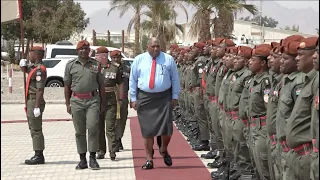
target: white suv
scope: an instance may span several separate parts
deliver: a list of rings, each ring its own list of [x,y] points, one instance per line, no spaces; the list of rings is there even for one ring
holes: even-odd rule
[[[46,66],[47,70],[47,74],[46,87],[63,87],[64,85],[63,80],[65,68],[68,61],[74,59],[74,57],[70,57],[68,58],[57,58],[43,59],[43,64]]]

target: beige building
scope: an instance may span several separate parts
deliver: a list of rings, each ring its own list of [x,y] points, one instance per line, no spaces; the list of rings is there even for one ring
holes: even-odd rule
[[[293,31],[279,29],[277,28],[262,27],[251,22],[239,20],[235,20],[234,23],[234,28],[233,35],[237,38],[238,38],[244,35],[249,41],[249,43],[254,44],[269,43],[274,41],[278,42],[282,39],[286,37],[294,34],[298,34],[303,36],[305,37],[316,36],[314,35],[301,33]],[[184,29],[186,33],[184,34],[182,38],[177,38],[178,42],[184,45],[191,45],[195,42],[197,42],[197,37],[190,37],[188,33],[190,29],[190,28],[189,24],[184,24]]]
[[[77,34],[72,36],[69,41],[75,44],[77,42],[82,38],[87,40],[90,43],[92,43],[92,39],[93,35],[92,33],[84,33],[82,34]],[[112,41],[114,43],[122,43],[122,33],[121,31],[119,32],[110,32],[110,41]],[[124,36],[124,42],[127,43],[134,43],[134,35],[132,32],[129,36],[125,31]],[[103,39],[107,40],[108,38],[108,34],[107,32],[103,33],[98,33],[97,31],[96,36],[96,38],[99,39]]]

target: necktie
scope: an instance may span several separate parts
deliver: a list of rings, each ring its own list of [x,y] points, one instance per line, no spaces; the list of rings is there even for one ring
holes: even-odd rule
[[[149,88],[152,89],[154,88],[155,78],[156,64],[156,58],[153,58],[152,61],[152,66],[150,75]]]

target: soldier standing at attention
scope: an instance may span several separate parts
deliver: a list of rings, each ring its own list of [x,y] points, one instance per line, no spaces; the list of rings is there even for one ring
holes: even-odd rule
[[[319,146],[319,86],[317,89],[317,92],[314,97],[313,102],[312,114],[311,125],[311,132],[312,136],[313,150],[311,154],[311,167],[310,178],[313,180],[318,180],[319,178],[319,156],[318,152]],[[318,39],[318,44],[316,50],[316,51],[313,56],[314,68],[314,69],[318,71],[318,79],[315,81],[319,82],[319,41]]]
[[[120,108],[120,120],[117,121],[116,130],[117,148],[117,149],[122,150],[123,150],[123,145],[121,140],[124,134],[125,129],[128,116],[128,106],[129,102],[128,98],[129,84],[130,71],[130,67],[121,62],[121,58],[119,58],[115,59],[119,65],[120,63],[122,68],[123,88],[123,97],[122,102]],[[121,103],[121,99],[119,97],[118,99]],[[118,93],[118,97],[120,96]],[[119,87],[118,90],[120,87],[119,85]]]
[[[294,179],[303,180],[310,180],[310,151],[312,147],[312,139],[310,131],[311,129],[311,108],[313,98],[317,90],[319,82],[317,81],[318,75],[317,71],[313,67],[313,59],[312,57],[315,51],[317,45],[318,37],[311,37],[303,39],[298,48],[298,55],[296,58],[298,70],[305,73],[305,81],[297,99],[287,123],[286,141],[289,148],[291,149],[287,157],[287,163],[293,171]]]
[[[115,50],[110,53],[110,56],[113,62],[105,64],[102,68],[102,72],[104,77],[104,83],[105,87],[104,89],[106,101],[106,114],[104,119],[100,119],[99,128],[99,149],[97,159],[103,159],[106,152],[106,144],[105,133],[108,140],[108,144],[109,156],[111,160],[115,160],[117,148],[116,139],[116,120],[117,106],[116,85],[119,84],[119,95],[118,99],[121,108],[123,93],[123,87],[122,68],[117,61],[121,60],[122,56],[120,50]],[[108,50],[104,47],[100,47],[97,51],[97,59],[106,58]]]
[[[98,151],[99,143],[99,112],[103,113],[105,109],[104,77],[102,75],[99,62],[89,57],[90,45],[86,40],[83,40],[78,42],[76,49],[78,52],[78,57],[69,61],[66,65],[64,79],[64,89],[67,111],[68,113],[72,115],[73,124],[74,124],[77,148],[77,150],[80,156],[80,161],[76,168],[77,169],[83,169],[88,168],[86,157],[87,147],[86,129],[88,129],[88,140],[90,156],[89,166],[94,170],[100,169],[98,162],[96,160],[96,152]]]
[[[270,54],[268,58],[268,64],[270,69],[269,74],[272,72],[272,75],[270,75],[270,79],[271,85],[270,93],[268,101],[266,125],[267,129],[268,136],[267,140],[268,146],[268,157],[269,169],[271,180],[280,180],[279,169],[276,162],[278,159],[276,155],[275,156],[277,148],[276,145],[277,145],[276,138],[276,115],[278,108],[279,93],[282,87],[283,83],[283,75],[280,71],[280,61],[281,57],[280,46],[274,42],[272,43],[273,47],[273,48],[270,52]]]
[[[251,81],[249,88],[250,92],[249,103],[248,101],[249,107],[248,114],[250,121],[250,129],[249,134],[252,134],[253,146],[251,146],[257,170],[261,179],[264,180],[268,180],[270,177],[268,164],[267,153],[268,148],[266,142],[266,138],[267,134],[266,129],[266,117],[267,105],[269,97],[269,93],[271,86],[269,78],[267,60],[271,49],[263,47],[259,47],[252,50],[252,57],[250,63],[250,68],[251,72],[255,75]]]
[[[20,64],[21,69],[24,73],[28,73],[28,76],[26,84],[26,90],[25,95],[27,98],[26,111],[28,122],[33,144],[33,150],[35,151],[35,155],[31,159],[25,160],[25,164],[30,165],[41,164],[45,164],[45,159],[43,155],[43,150],[45,149],[44,142],[44,138],[42,130],[42,114],[45,108],[45,102],[43,97],[45,84],[47,76],[46,67],[42,64],[42,60],[44,55],[44,51],[42,47],[34,46],[30,52],[30,61],[32,64],[31,66],[27,66],[27,62],[26,59],[21,59]]]

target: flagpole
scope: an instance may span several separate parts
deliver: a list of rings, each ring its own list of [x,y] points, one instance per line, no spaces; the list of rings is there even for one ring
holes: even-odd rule
[[[19,14],[20,30],[20,34],[21,38],[20,39],[22,48],[22,52],[21,57],[20,59],[24,58],[24,53],[25,55],[24,48],[24,34],[23,17],[22,0],[18,0]],[[27,96],[25,92],[26,90],[26,73],[27,72],[23,71],[24,88],[25,105],[25,109],[26,111],[27,101]]]

